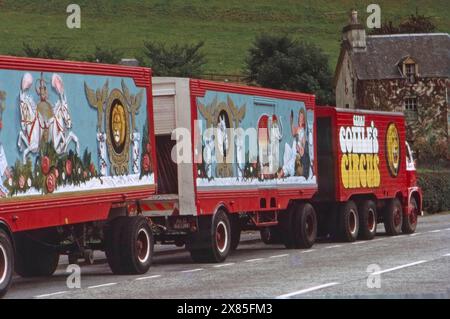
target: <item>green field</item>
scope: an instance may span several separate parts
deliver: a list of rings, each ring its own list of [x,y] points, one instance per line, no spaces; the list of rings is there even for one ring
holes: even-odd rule
[[[62,1],[0,0],[0,54],[9,54],[20,51],[23,41],[38,45],[44,42],[52,44],[67,44],[71,49],[72,55],[77,58],[93,52],[96,45],[122,49],[127,57],[142,56],[143,41],[154,40],[170,43],[205,41],[204,51],[208,60],[204,73],[216,73],[237,74],[241,73],[247,50],[255,36],[263,32],[284,33],[291,35],[298,39],[310,41],[319,45],[330,57],[330,66],[334,69],[339,49],[340,31],[347,21],[347,13],[352,6],[357,8],[363,21],[366,14],[366,5],[374,2],[381,5],[383,21],[392,20],[396,22],[405,16],[414,13],[417,7],[420,14],[432,16],[440,32],[450,32],[450,6],[447,0],[350,1],[346,0],[247,0],[143,0],[139,1],[125,0],[76,0]],[[71,3],[78,3],[82,9],[82,22],[81,29],[70,30],[66,26],[66,6]]]

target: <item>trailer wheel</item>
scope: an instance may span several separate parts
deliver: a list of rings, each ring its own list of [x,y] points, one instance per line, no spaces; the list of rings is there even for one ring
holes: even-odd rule
[[[121,216],[113,219],[106,224],[104,230],[104,247],[107,260],[111,270],[115,274],[123,274],[124,272],[122,263],[121,258],[121,237],[123,229],[123,226],[127,217]]]
[[[403,221],[403,214],[401,202],[396,198],[389,201],[384,213],[384,224],[387,235],[394,236],[398,235],[401,233]]]
[[[294,217],[293,230],[293,244],[294,248],[308,248],[312,247],[316,239],[317,235],[317,219],[315,211],[312,205],[308,203],[301,203],[298,207],[296,213]]]
[[[14,251],[12,243],[10,238],[4,230],[0,229],[0,298],[5,295],[11,283],[13,274],[14,264]]]
[[[416,199],[413,197],[411,197],[410,202],[410,204],[412,208],[408,216],[403,216],[402,231],[403,233],[408,234],[414,233],[416,230],[417,224],[417,220],[419,212],[418,205]]]
[[[215,263],[222,262],[225,260],[229,253],[231,244],[230,233],[230,223],[227,214],[223,210],[219,210],[212,219],[211,228],[209,238],[209,240],[206,244],[206,248],[196,249],[190,250],[190,254],[193,261],[202,263],[207,262]]]
[[[23,277],[47,277],[53,275],[57,268],[59,261],[59,253],[57,249],[44,241],[46,239],[42,238],[43,242],[41,242],[36,239],[31,237],[27,234],[16,234],[15,240],[16,244],[15,269],[16,273]]]
[[[364,200],[360,206],[358,210],[359,218],[359,238],[366,240],[370,240],[374,238],[376,234],[377,224],[377,218],[376,205],[373,200]]]
[[[240,242],[241,234],[241,225],[240,225],[238,216],[233,216],[232,220],[231,221],[231,237],[230,250],[232,251],[236,250]]]
[[[265,227],[260,230],[260,233],[261,239],[264,243],[268,245],[273,244],[281,244],[283,243],[280,232],[279,227],[275,226],[271,226],[273,227]]]
[[[282,242],[288,250],[289,249],[293,249],[294,247],[294,237],[293,226],[296,206],[298,206],[296,204],[292,204],[286,211],[282,212],[280,212],[279,217],[279,224],[281,235]]]
[[[142,274],[147,272],[151,266],[153,253],[154,242],[152,233],[146,218],[141,216],[136,216],[134,217],[129,217],[124,221],[121,239],[121,245],[122,251],[121,258],[123,271],[127,274]]]
[[[358,236],[359,224],[358,210],[356,205],[352,200],[348,201],[340,207],[338,222],[338,227],[339,239],[346,242],[352,242],[356,240]]]

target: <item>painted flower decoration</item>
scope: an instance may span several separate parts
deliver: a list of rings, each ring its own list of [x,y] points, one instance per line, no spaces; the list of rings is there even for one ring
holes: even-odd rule
[[[89,172],[90,170],[91,175],[95,175],[95,167],[93,163],[91,163],[89,167]]]
[[[53,193],[55,189],[56,185],[56,178],[54,174],[52,173],[48,175],[46,179],[46,185],[48,193]]]
[[[49,173],[50,167],[50,159],[46,156],[45,155],[42,159],[41,164],[42,171],[44,175],[47,175]]]
[[[26,180],[24,176],[22,175],[20,175],[18,183],[20,189],[23,189],[25,186]]]
[[[145,154],[143,157],[143,168],[144,172],[148,172],[150,169],[150,158],[148,154]]]
[[[67,160],[65,164],[65,168],[66,174],[67,176],[71,176],[72,172],[72,162],[69,160]]]

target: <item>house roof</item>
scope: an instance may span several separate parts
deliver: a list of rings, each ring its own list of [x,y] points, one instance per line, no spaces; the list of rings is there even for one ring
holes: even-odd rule
[[[407,57],[411,58],[419,65],[419,75],[422,77],[443,77],[450,78],[450,36],[446,33],[429,33],[427,34],[411,34],[379,35],[367,36],[366,41],[367,49],[364,51],[348,51],[358,79],[364,80],[377,79],[393,79],[402,77],[398,64]]]

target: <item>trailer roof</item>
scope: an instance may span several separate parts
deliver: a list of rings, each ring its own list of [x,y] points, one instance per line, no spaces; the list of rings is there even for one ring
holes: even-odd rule
[[[151,69],[142,67],[135,67],[120,65],[114,65],[97,63],[73,61],[68,61],[48,59],[16,57],[0,55],[0,69],[5,69],[31,71],[57,72],[96,75],[105,75],[123,77],[130,77],[134,79],[137,86],[144,87],[148,87],[151,82]]]
[[[404,113],[400,112],[380,111],[375,110],[359,109],[354,109],[342,108],[330,106],[317,106],[317,108],[335,110],[336,112],[345,113],[350,113],[369,114],[386,115],[404,117]]]

